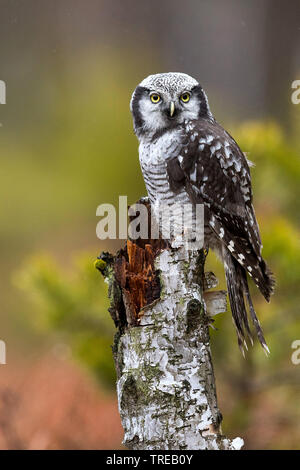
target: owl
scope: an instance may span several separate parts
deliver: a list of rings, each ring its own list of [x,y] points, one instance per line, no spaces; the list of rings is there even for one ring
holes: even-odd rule
[[[248,284],[248,274],[268,302],[274,288],[274,278],[261,255],[262,245],[258,226],[252,202],[252,193],[250,171],[250,163],[233,138],[214,118],[209,106],[207,96],[198,81],[185,73],[163,73],[148,76],[136,88],[131,98],[130,107],[132,113],[135,133],[139,141],[139,160],[150,202],[152,206],[159,202],[168,205],[179,204],[204,205],[204,247],[215,251],[223,261],[230,304],[239,346],[243,353],[247,343],[247,338],[253,343],[249,320],[250,316],[258,338],[265,351],[269,352],[264,336],[251,299]]]

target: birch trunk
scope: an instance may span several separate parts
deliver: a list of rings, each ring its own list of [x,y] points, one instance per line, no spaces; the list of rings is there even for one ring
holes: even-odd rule
[[[238,437],[232,440],[222,435],[221,428],[222,415],[218,409],[214,374],[210,348],[209,325],[212,321],[211,316],[226,310],[226,292],[203,292],[208,288],[216,286],[214,275],[204,275],[205,256],[203,251],[195,252],[166,247],[161,251],[150,242],[140,247],[128,241],[126,250],[122,250],[115,259],[106,253],[102,255],[98,266],[108,282],[111,303],[110,312],[118,328],[115,338],[113,350],[117,373],[117,390],[119,410],[124,430],[124,444],[128,449],[149,450],[241,449],[244,441]]]

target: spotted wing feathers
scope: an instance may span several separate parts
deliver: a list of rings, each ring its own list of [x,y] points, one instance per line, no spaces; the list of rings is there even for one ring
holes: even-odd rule
[[[251,317],[259,339],[265,350],[267,347],[259,323],[255,313],[249,292],[246,272],[250,275],[267,301],[269,300],[274,288],[274,280],[261,255],[262,245],[258,227],[252,203],[252,194],[250,173],[247,159],[234,140],[217,122],[211,119],[205,119],[187,123],[182,133],[182,146],[179,154],[168,161],[167,167],[170,187],[175,191],[184,186],[189,195],[190,199],[193,203],[205,203],[205,224],[209,225],[222,245],[228,291],[234,322],[237,330],[240,348],[242,346],[246,336],[251,336],[244,296],[247,301]]]

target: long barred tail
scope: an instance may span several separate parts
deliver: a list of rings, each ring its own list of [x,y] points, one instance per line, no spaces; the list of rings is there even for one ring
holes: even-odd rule
[[[222,255],[224,263],[227,286],[233,319],[237,332],[239,346],[244,355],[244,347],[247,348],[246,337],[253,343],[245,301],[247,302],[251,319],[256,331],[259,341],[266,352],[269,352],[260,324],[255,312],[248,288],[247,273],[249,274],[266,300],[269,301],[274,289],[274,278],[260,254],[255,251],[250,241],[229,231],[221,222],[217,216],[212,216],[209,223],[222,245]]]
[[[264,261],[261,256],[256,254],[251,244],[247,239],[234,234],[227,230],[218,219],[218,217],[213,217],[210,222],[211,227],[222,244],[224,248],[224,252],[226,251],[233,256],[238,263],[243,267],[253,280],[260,291],[267,301],[270,302],[270,297],[274,290],[275,281],[271,272]]]
[[[270,353],[266,343],[260,323],[256,315],[253,305],[249,290],[246,272],[244,268],[237,261],[228,250],[224,246],[223,255],[226,279],[233,320],[236,328],[238,339],[238,343],[243,355],[244,355],[244,348],[248,349],[246,339],[248,337],[252,345],[253,341],[249,324],[247,311],[245,303],[245,298],[248,304],[251,319],[256,331],[257,336],[266,353]]]
[[[266,300],[269,302],[270,301],[270,297],[273,293],[274,292],[275,280],[273,274],[263,259],[261,258],[259,265],[263,278],[263,283],[259,287]]]

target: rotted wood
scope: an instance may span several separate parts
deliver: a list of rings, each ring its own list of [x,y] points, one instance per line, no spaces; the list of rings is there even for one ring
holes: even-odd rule
[[[155,268],[154,263],[156,257],[158,253],[169,246],[167,241],[161,238],[155,239],[140,239],[134,240],[128,239],[124,248],[118,251],[115,257],[105,252],[101,254],[96,262],[96,266],[104,276],[106,278],[111,277],[108,281],[109,285],[113,284],[109,294],[111,302],[110,312],[116,326],[138,326],[142,309],[156,300],[160,298],[160,285],[159,274]],[[151,215],[150,205],[146,198],[143,198],[137,202],[142,203],[147,206],[148,214],[148,226],[151,226]],[[129,217],[130,222],[134,217]]]
[[[127,313],[127,321],[128,325],[137,325],[139,321],[139,313],[144,307],[160,297],[160,285],[158,273],[156,271],[154,265],[155,256],[159,251],[159,245],[155,244],[154,246],[149,243],[145,243],[144,247],[139,246],[135,242],[128,240],[126,246],[125,250],[121,250],[115,260],[115,277],[122,291],[123,299]]]

